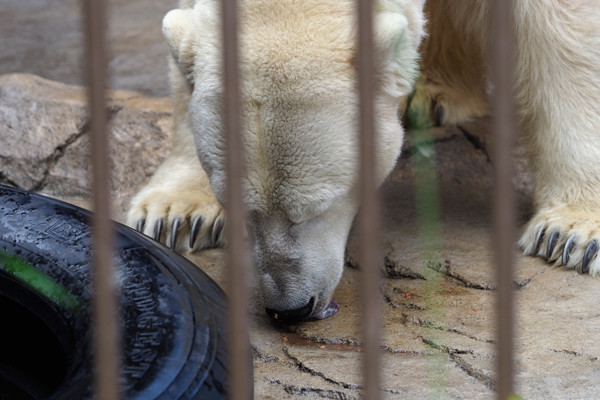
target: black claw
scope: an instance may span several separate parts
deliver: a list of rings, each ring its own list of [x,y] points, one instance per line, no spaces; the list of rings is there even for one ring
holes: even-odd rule
[[[218,217],[213,226],[212,234],[211,237],[212,247],[216,247],[217,245],[224,227],[224,221],[222,217]]]
[[[584,254],[582,262],[582,268],[581,273],[585,273],[589,271],[589,265],[592,260],[596,257],[599,249],[599,245],[597,241],[593,239],[593,241],[589,243]]]
[[[430,114],[433,121],[434,125],[438,127],[442,125],[444,115],[444,111],[443,107],[439,104],[437,98],[433,98],[430,104]]]
[[[559,238],[559,231],[553,231],[550,235],[550,236],[548,240],[548,245],[546,255],[546,259],[550,260]]]
[[[539,251],[544,236],[546,231],[546,229],[544,226],[538,233],[536,237],[535,244],[535,249],[534,254],[537,255]]]
[[[434,108],[435,124],[435,126],[439,127],[442,126],[444,115],[444,109],[442,106],[438,105]]]
[[[143,232],[143,230],[145,223],[145,219],[141,218],[143,219],[138,220],[136,226],[136,230],[139,232]]]
[[[200,216],[198,216],[194,218],[189,238],[189,248],[193,248],[195,242],[198,234],[203,223],[203,218]]]
[[[562,257],[562,265],[565,266],[567,265],[572,251],[576,245],[575,239],[575,235],[570,235],[572,236],[569,236],[564,246]]]
[[[158,241],[160,241],[160,239],[163,227],[164,222],[162,218],[158,220],[157,221],[155,226],[154,235],[154,239]]]
[[[171,234],[169,240],[168,246],[172,249],[174,249],[176,244],[177,234],[181,223],[181,219],[177,218],[173,220],[173,221],[171,229]]]

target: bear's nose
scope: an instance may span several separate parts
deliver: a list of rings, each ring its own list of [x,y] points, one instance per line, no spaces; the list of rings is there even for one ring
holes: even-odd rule
[[[300,321],[307,318],[311,313],[313,309],[314,305],[314,296],[306,305],[302,307],[297,309],[287,310],[277,310],[269,308],[265,308],[267,315],[274,320],[282,322],[295,322]]]

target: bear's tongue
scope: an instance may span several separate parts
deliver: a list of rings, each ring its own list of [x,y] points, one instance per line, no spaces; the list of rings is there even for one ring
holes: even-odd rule
[[[330,317],[334,315],[338,312],[340,307],[339,304],[332,300],[324,310],[317,314],[312,315],[311,318],[316,319],[324,319]]]

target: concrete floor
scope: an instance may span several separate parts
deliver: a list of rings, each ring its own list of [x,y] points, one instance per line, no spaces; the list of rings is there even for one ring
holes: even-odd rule
[[[494,323],[495,287],[492,263],[489,195],[480,189],[458,184],[441,186],[442,217],[440,226],[441,251],[427,254],[427,239],[420,235],[415,210],[413,186],[393,181],[403,172],[397,171],[384,186],[386,261],[388,275],[383,284],[383,304],[382,373],[385,399],[489,399],[494,397],[495,328]],[[517,317],[515,344],[516,392],[525,399],[593,399],[598,397],[597,383],[600,379],[599,346],[596,339],[600,323],[600,315],[597,308],[599,282],[586,276],[546,265],[543,260],[518,256],[515,278]],[[350,399],[360,398],[361,376],[361,343],[359,331],[360,303],[357,286],[360,281],[360,271],[348,266],[333,298],[342,306],[340,312],[330,319],[287,326],[273,325],[262,311],[259,297],[255,292],[252,337],[255,360],[256,397],[273,399],[322,398]],[[222,250],[212,250],[189,257],[222,284],[226,281]]]
[[[71,84],[83,84],[85,79],[84,38],[82,31],[81,0],[2,0],[0,9],[0,74],[13,72],[30,73],[49,79]],[[161,32],[161,22],[163,17],[169,10],[177,7],[178,0],[107,0],[108,13],[108,34],[107,43],[110,54],[108,71],[111,76],[109,86],[113,88],[134,90],[149,96],[169,96],[167,59],[168,49]]]
[[[407,151],[382,189],[385,207],[384,230],[387,277],[383,284],[382,386],[387,399],[486,399],[494,397],[494,273],[492,265],[492,242],[489,210],[492,170],[489,158],[473,138],[481,128],[436,130],[435,143],[441,218],[432,220],[436,228],[429,234],[420,229],[424,222],[416,217],[414,170]],[[517,264],[515,279],[517,315],[515,343],[516,392],[526,399],[592,399],[600,397],[597,386],[600,381],[600,341],[599,280],[551,266],[540,259],[521,257],[515,248]],[[256,292],[253,297],[251,339],[254,353],[255,395],[256,399],[359,398],[361,388],[358,284],[360,280],[354,261],[355,238],[351,236],[348,248],[349,264],[334,297],[341,306],[340,312],[330,319],[287,326],[273,325],[262,311],[261,301]],[[10,72],[31,72],[67,83],[80,83],[81,38],[76,0],[9,0],[2,4],[0,16],[0,74]],[[113,39],[112,87],[138,90],[146,95],[163,96],[168,93],[166,82],[166,48],[160,36],[160,22],[163,13],[174,5],[175,1],[113,0],[111,35]],[[210,250],[187,256],[225,287],[226,277],[222,250]],[[520,218],[523,223],[530,212],[527,189],[520,188]],[[126,198],[118,198],[118,208],[126,203]],[[73,200],[85,203],[88,199],[80,197]]]

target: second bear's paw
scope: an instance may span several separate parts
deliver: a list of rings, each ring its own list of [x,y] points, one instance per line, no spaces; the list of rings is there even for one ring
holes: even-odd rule
[[[223,232],[225,224],[225,214],[223,209],[211,193],[204,193],[200,191],[179,191],[175,189],[169,190],[161,188],[146,187],[132,199],[131,205],[127,215],[127,224],[141,232],[153,238],[166,244],[177,251],[221,247],[225,246],[225,240]]]
[[[597,254],[600,249],[600,209],[593,210],[566,206],[545,207],[535,214],[533,218],[527,224],[519,242],[526,255],[536,255],[544,258],[550,263],[577,270],[582,273],[588,273],[593,276],[600,275],[600,259]]]

